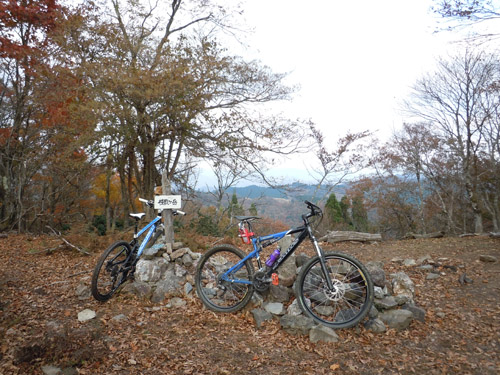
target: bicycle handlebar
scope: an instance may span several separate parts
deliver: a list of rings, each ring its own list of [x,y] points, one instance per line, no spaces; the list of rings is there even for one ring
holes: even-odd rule
[[[311,211],[309,215],[308,213],[308,217],[312,216],[321,215],[322,215],[322,210],[316,205],[306,200],[305,203],[310,210]]]

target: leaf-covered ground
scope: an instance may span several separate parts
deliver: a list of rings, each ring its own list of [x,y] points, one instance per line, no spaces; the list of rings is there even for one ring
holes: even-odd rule
[[[408,273],[415,283],[417,290],[416,303],[427,311],[425,323],[414,321],[408,330],[400,332],[390,330],[383,334],[374,334],[361,327],[339,331],[340,341],[335,344],[312,344],[307,336],[292,336],[281,330],[277,319],[256,330],[252,316],[248,311],[224,315],[206,311],[197,298],[186,299],[187,305],[180,308],[167,308],[165,303],[155,305],[132,295],[119,295],[104,304],[89,299],[79,300],[75,292],[79,283],[89,284],[91,271],[100,253],[87,256],[70,249],[59,249],[49,253],[41,250],[55,247],[62,242],[56,238],[12,235],[0,240],[0,374],[42,374],[41,366],[52,365],[64,369],[66,373],[95,374],[258,374],[263,372],[271,374],[413,374],[500,374],[500,263],[485,263],[478,260],[483,253],[500,258],[500,240],[483,237],[395,241],[369,245],[353,244],[324,245],[326,250],[337,249],[354,255],[362,261],[383,260],[387,274],[402,270]],[[447,266],[438,280],[426,280],[424,272],[389,262],[393,257],[416,258],[429,254]],[[96,311],[97,318],[80,324],[77,313],[87,308]],[[461,285],[457,279],[464,272],[473,280],[472,284]]]

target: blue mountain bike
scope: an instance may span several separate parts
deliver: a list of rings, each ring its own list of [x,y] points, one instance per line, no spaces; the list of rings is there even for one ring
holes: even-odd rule
[[[305,314],[321,324],[334,328],[349,328],[359,323],[369,313],[373,300],[373,283],[369,274],[364,266],[352,256],[336,252],[324,253],[313,234],[310,219],[315,216],[322,217],[322,211],[318,206],[306,201],[309,213],[302,215],[303,225],[286,231],[259,237],[252,232],[252,222],[259,218],[254,216],[239,216],[239,231],[243,242],[252,244],[253,249],[248,255],[233,245],[219,245],[206,252],[199,261],[195,277],[197,294],[208,309],[218,312],[233,312],[242,309],[250,300],[254,291],[264,292],[270,287],[271,283],[275,284],[279,282],[276,271],[294,252],[306,238],[310,239],[316,255],[303,265],[295,283],[295,293],[300,307]],[[278,247],[262,265],[260,254],[264,248],[277,242],[287,235],[296,235],[289,247],[282,252]],[[257,271],[253,271],[255,261],[257,265]]]
[[[162,210],[159,210],[157,216],[149,223],[138,232],[138,222],[147,214],[143,213],[132,213],[128,215],[135,220],[134,236],[131,242],[123,241],[118,241],[112,244],[102,255],[95,266],[91,283],[91,291],[94,298],[99,301],[104,302],[110,299],[113,295],[124,282],[133,278],[136,265],[146,247],[151,247],[164,232],[162,221]],[[154,201],[139,198],[140,201],[152,208],[154,207]],[[185,213],[179,210],[172,210],[172,215],[184,215]],[[146,234],[143,240],[138,240],[145,232]]]

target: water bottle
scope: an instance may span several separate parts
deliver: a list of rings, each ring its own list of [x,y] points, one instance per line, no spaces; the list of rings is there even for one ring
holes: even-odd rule
[[[280,255],[280,248],[278,248],[273,251],[273,252],[265,262],[266,266],[271,267],[279,257]]]

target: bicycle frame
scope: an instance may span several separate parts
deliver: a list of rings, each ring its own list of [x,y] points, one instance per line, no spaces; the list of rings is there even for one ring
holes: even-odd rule
[[[238,271],[244,266],[245,262],[253,258],[257,260],[259,270],[263,270],[260,254],[264,247],[269,246],[278,241],[287,235],[297,233],[299,234],[286,250],[280,254],[280,256],[270,268],[266,272],[266,277],[270,277],[295,251],[302,242],[308,237],[310,238],[319,257],[320,257],[323,270],[327,275],[323,252],[319,246],[315,237],[313,234],[306,216],[303,215],[304,225],[281,232],[253,238],[251,238],[253,249],[250,253],[225,272],[221,277],[221,279],[227,282],[251,285],[253,282],[250,280],[235,279],[228,276],[232,273]],[[326,276],[327,284],[331,287],[331,280],[329,276]]]
[[[131,244],[134,246],[137,240],[144,232],[148,231],[145,238],[144,239],[141,243],[137,252],[136,258],[139,258],[143,252],[147,244],[152,236],[158,225],[158,224],[161,220],[161,216],[159,215],[158,215],[148,224],[138,232],[134,233],[134,238]]]

